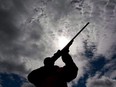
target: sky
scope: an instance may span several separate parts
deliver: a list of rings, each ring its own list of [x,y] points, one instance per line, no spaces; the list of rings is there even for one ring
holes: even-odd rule
[[[0,0],[0,87],[35,87],[27,81],[27,75],[33,70],[43,66],[43,61],[46,57],[51,56],[59,49],[62,49],[65,44],[88,22],[91,22],[86,28],[74,41],[70,49],[70,53],[75,63],[79,69],[77,77],[67,85],[70,87],[116,87],[116,0]],[[64,64],[59,57],[55,64],[62,67]]]

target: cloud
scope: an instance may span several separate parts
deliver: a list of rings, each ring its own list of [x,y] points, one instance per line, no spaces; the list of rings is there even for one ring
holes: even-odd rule
[[[111,60],[107,60],[107,58],[104,63],[103,63],[102,59],[101,62],[94,62],[97,64],[93,65],[92,66],[94,70],[91,70],[89,73],[89,78],[87,79],[86,86],[89,87],[94,87],[92,86],[97,87],[115,87],[116,85],[116,80],[115,79],[116,77],[115,72],[116,74],[115,65],[115,58],[111,57],[113,58]],[[97,70],[96,67],[99,67]],[[98,58],[97,61],[99,61]]]
[[[87,85],[86,83],[87,87],[94,87],[92,86],[97,87],[115,87],[116,85],[116,80],[112,80],[112,79],[106,77],[96,78],[92,77],[94,78],[89,78],[87,81]]]
[[[24,23],[20,24],[19,21],[24,21],[22,19],[22,18],[19,20],[18,16],[19,17],[25,17],[26,12],[27,12],[25,7],[23,1],[13,0],[3,0],[5,1],[1,1],[0,13],[0,20],[3,20],[1,21],[0,22],[0,54],[0,62],[2,65],[0,67],[0,71],[3,72],[8,72],[27,73],[28,70],[26,69],[24,61],[21,60],[22,57],[31,57],[31,55],[35,55],[34,54],[38,49],[36,44],[30,43],[37,40],[38,39],[40,39],[40,33],[42,34],[41,30],[38,30],[38,28],[41,29],[38,24],[34,24],[31,28],[34,26],[35,28],[31,30],[24,30],[21,25]],[[24,40],[27,39],[28,39],[28,41]],[[17,62],[18,60],[18,64]],[[26,21],[26,18],[25,19]]]
[[[47,17],[50,17],[50,20],[54,21],[52,22],[59,20],[59,19],[64,17],[64,16],[68,15],[68,12],[69,14],[71,10],[72,10],[70,2],[72,1],[68,0],[64,0],[66,1],[58,0],[60,1],[54,0],[48,0],[50,1],[46,2],[45,6],[47,7],[44,9],[44,11]]]
[[[30,83],[25,83],[20,87],[36,87]]]
[[[8,1],[4,1],[2,2],[1,0],[0,15],[0,20],[2,20],[0,23],[0,28],[1,26],[0,31],[0,59],[1,59],[0,61],[3,67],[2,66],[0,69],[2,72],[4,68],[5,70],[5,68],[8,69],[8,67],[10,68],[9,65],[13,67],[12,68],[14,67],[12,63],[14,62],[16,57],[18,61],[18,59],[19,59],[16,51],[16,46],[15,48],[16,44],[15,46],[14,41],[18,41],[17,40],[19,36],[20,31],[13,23],[12,9],[11,11],[10,8],[12,7],[13,3],[10,1],[6,2]],[[13,61],[13,57],[14,55],[15,57]],[[9,62],[8,64],[8,61],[11,61]],[[11,64],[9,64],[10,62],[11,62]],[[3,66],[7,66],[7,67],[5,67]],[[9,5],[7,4],[10,3]],[[17,56],[15,56],[16,54]]]
[[[9,60],[5,61],[0,61],[1,66],[0,67],[1,72],[11,72],[15,73],[22,74],[22,75],[28,73],[30,71],[27,71],[24,63],[17,63],[13,61],[7,61]]]
[[[103,71],[105,71],[104,75],[108,77],[114,79],[112,78],[116,78],[116,73],[115,75],[116,72],[115,67],[116,63],[115,65],[116,59],[115,58],[111,60],[106,64],[104,66]]]

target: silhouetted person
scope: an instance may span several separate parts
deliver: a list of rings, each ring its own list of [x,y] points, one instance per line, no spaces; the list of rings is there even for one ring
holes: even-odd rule
[[[37,87],[67,87],[67,82],[69,82],[75,78],[76,78],[78,69],[77,66],[76,66],[68,52],[69,52],[68,50],[64,52],[63,52],[61,56],[62,56],[62,60],[65,64],[65,66],[61,67],[59,67],[55,65],[54,66],[55,61],[59,58],[56,58],[60,55],[58,54],[61,54],[61,51],[57,51],[57,53],[55,53],[53,57],[50,58],[50,57],[44,59],[44,66],[41,67],[37,69],[32,71],[28,76],[28,80]]]

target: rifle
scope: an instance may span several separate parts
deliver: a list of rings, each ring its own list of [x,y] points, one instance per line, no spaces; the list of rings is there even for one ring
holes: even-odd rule
[[[89,21],[77,34],[73,37],[65,47],[61,50],[55,53],[52,58],[55,60],[56,60],[61,56],[63,52],[67,51],[72,44],[74,40],[86,27],[89,23]],[[58,54],[58,52],[59,52],[59,53]]]

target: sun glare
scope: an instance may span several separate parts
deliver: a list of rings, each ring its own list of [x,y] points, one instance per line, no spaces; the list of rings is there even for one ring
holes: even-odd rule
[[[66,37],[62,36],[58,38],[58,45],[59,49],[62,49],[69,41]]]

